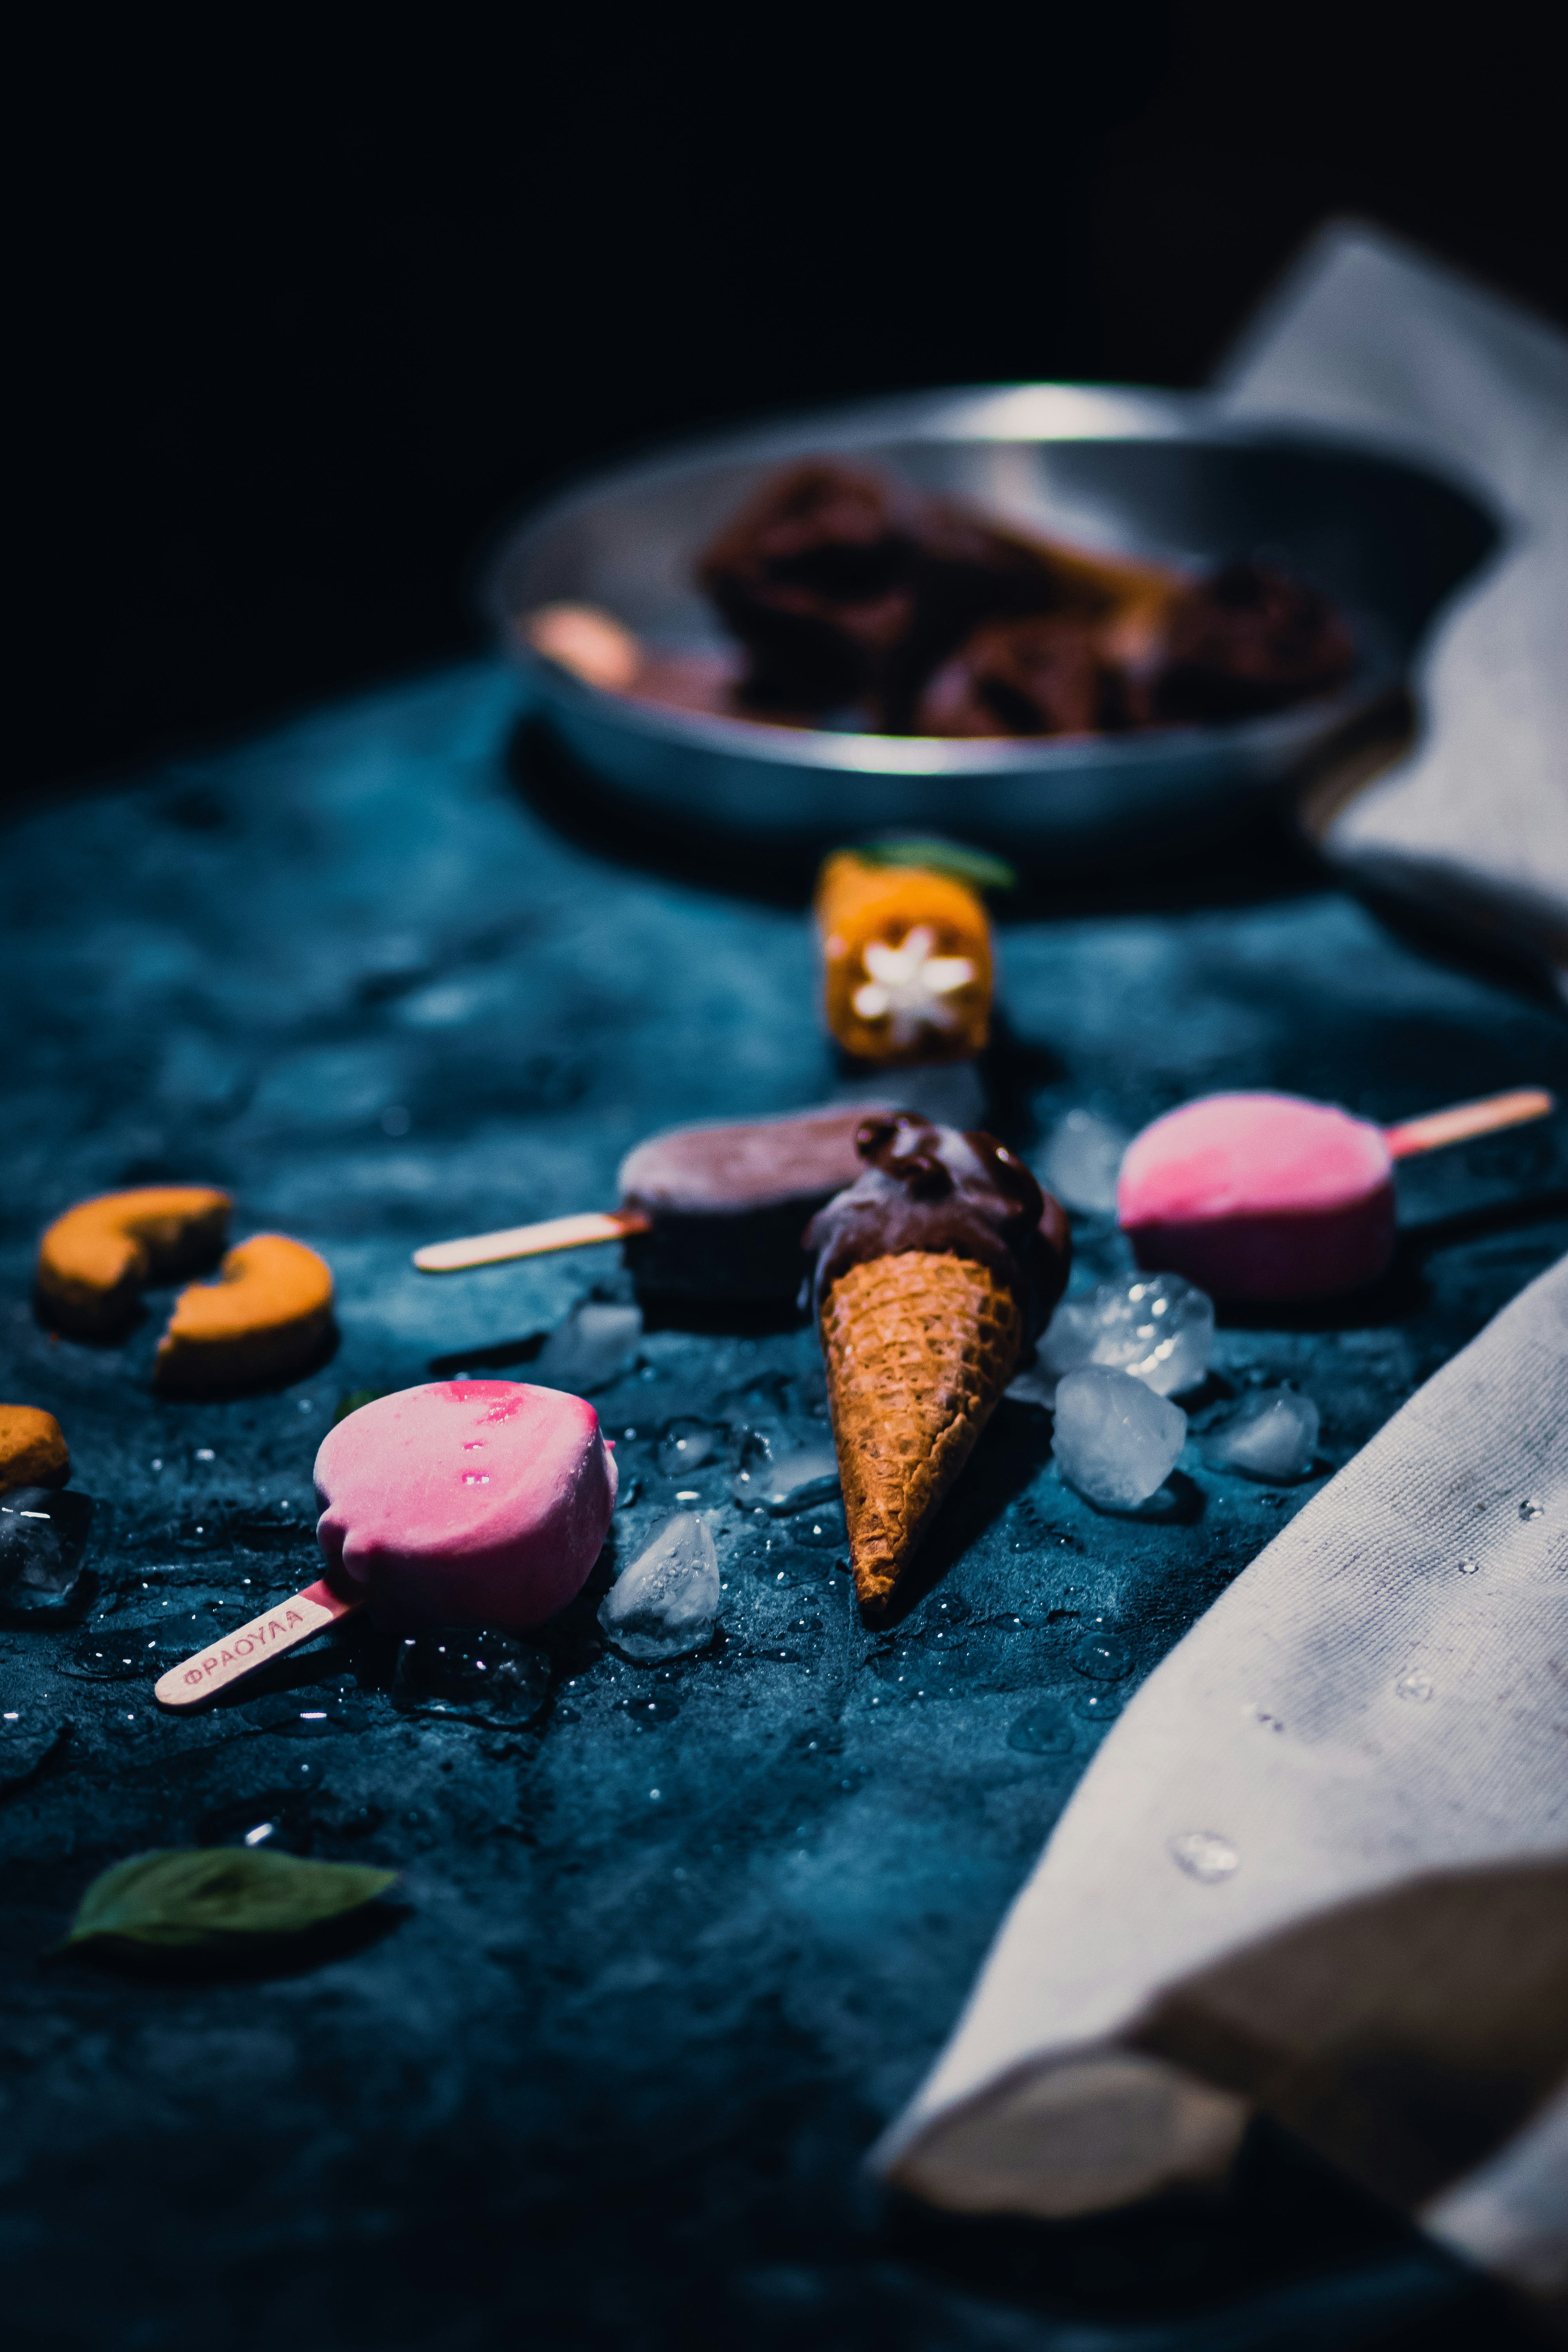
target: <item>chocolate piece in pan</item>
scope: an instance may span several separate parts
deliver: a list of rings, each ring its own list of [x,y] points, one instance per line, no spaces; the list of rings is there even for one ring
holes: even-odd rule
[[[1149,706],[1142,722],[1229,720],[1282,709],[1342,685],[1354,667],[1355,652],[1349,632],[1332,605],[1315,591],[1263,564],[1240,560],[1224,565],[1173,602],[1143,676]]]
[[[1104,660],[1096,631],[1066,614],[1043,614],[987,625],[973,633],[929,680],[915,709],[914,732],[951,738],[1009,738],[1082,733],[1114,723],[1120,709],[1117,677]]]
[[[624,1241],[625,1260],[639,1289],[647,1295],[760,1304],[794,1301],[808,1266],[802,1238],[810,1219],[861,1172],[855,1137],[869,1108],[864,1104],[743,1123],[688,1127],[653,1137],[631,1151],[618,1172],[623,1208],[647,1213],[649,1227]]]
[[[743,697],[752,702],[827,709],[861,702],[880,727],[907,727],[920,681],[938,660],[986,615],[1046,609],[1058,595],[1051,567],[1041,552],[974,516],[875,472],[830,460],[810,460],[771,478],[700,558],[698,577],[752,658]]]

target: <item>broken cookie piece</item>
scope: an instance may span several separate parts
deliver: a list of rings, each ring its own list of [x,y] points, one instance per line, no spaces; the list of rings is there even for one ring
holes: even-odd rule
[[[232,1202],[228,1193],[206,1186],[147,1186],[95,1197],[71,1207],[48,1228],[41,1242],[36,1278],[39,1314],[50,1328],[73,1336],[96,1337],[117,1332],[133,1318],[141,1290],[149,1284],[174,1280],[209,1265],[223,1246]]]
[[[69,1450],[56,1416],[37,1407],[0,1402],[0,1494],[13,1487],[58,1487],[67,1483],[70,1474]]]
[[[228,1390],[289,1379],[312,1360],[331,1328],[332,1276],[323,1258],[301,1243],[279,1234],[259,1234],[237,1246],[223,1259],[216,1283],[193,1285],[182,1292],[158,1350],[154,1379],[159,1389],[189,1392]]]

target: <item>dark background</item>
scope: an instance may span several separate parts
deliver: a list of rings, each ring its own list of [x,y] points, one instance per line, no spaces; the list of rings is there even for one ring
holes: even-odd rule
[[[1509,1],[1463,16],[1335,5],[1286,14],[1224,0],[1125,0],[1093,14],[1059,5],[883,17],[879,29],[778,8],[682,26],[665,13],[439,20],[433,10],[331,28],[262,16],[102,21],[64,11],[14,55],[13,379],[23,387],[8,789],[33,792],[229,733],[272,711],[478,646],[473,576],[497,526],[557,473],[654,436],[767,408],[924,383],[1058,376],[1195,383],[1310,228],[1336,211],[1375,217],[1567,319],[1560,86],[1543,54],[1545,12]]]

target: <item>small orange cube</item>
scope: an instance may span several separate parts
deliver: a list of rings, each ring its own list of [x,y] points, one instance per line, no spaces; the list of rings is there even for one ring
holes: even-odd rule
[[[973,1057],[988,1042],[994,971],[989,920],[981,899],[964,882],[928,867],[883,864],[849,850],[829,856],[818,877],[815,909],[824,958],[826,1020],[830,1033],[846,1051],[862,1060],[889,1066],[955,1061]]]

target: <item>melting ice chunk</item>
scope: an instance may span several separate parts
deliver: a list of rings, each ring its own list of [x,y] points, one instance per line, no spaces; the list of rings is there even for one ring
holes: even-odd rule
[[[642,1316],[637,1305],[589,1300],[582,1302],[549,1336],[531,1368],[531,1380],[540,1385],[583,1394],[610,1382],[623,1368],[642,1332]]]
[[[659,1468],[666,1475],[679,1478],[686,1476],[708,1462],[721,1440],[724,1432],[696,1418],[683,1417],[668,1423],[660,1436],[658,1457]]]
[[[781,1435],[752,1433],[731,1490],[734,1499],[745,1508],[763,1508],[776,1516],[787,1515],[836,1496],[839,1486],[839,1471],[836,1449],[828,1435],[796,1442]]]
[[[704,1647],[711,1634],[719,1606],[721,1588],[716,1547],[707,1524],[694,1514],[684,1513],[673,1517],[615,1584],[599,1609],[599,1622],[609,1640],[626,1656],[642,1664],[677,1656]]]
[[[391,1692],[392,1702],[400,1711],[426,1717],[453,1717],[480,1724],[506,1718],[521,1728],[539,1714],[548,1696],[551,1678],[550,1660],[543,1652],[511,1635],[474,1629],[437,1629],[405,1640],[399,1649]]]
[[[1057,1379],[1072,1370],[1095,1366],[1125,1371],[1164,1396],[1195,1386],[1206,1373],[1215,1329],[1215,1307],[1207,1295],[1177,1275],[1134,1275],[1102,1282],[1090,1295],[1063,1302],[1057,1309],[1038,1349],[1039,1370]]]
[[[1070,1110],[1054,1130],[1039,1167],[1040,1181],[1068,1208],[1087,1213],[1102,1213],[1115,1210],[1118,1172],[1130,1139],[1125,1131],[1083,1108]]]
[[[6,1490],[0,1497],[0,1619],[15,1623],[47,1622],[68,1616],[91,1587],[83,1587],[81,1562],[94,1510],[92,1499],[79,1493],[26,1486]]]
[[[1094,1368],[1068,1372],[1058,1384],[1053,1449],[1062,1476],[1090,1501],[1104,1507],[1131,1509],[1158,1491],[1179,1456],[1186,1433],[1186,1415],[1142,1382],[1121,1371]]]
[[[1209,1462],[1258,1479],[1275,1482],[1297,1480],[1307,1475],[1312,1467],[1320,1430],[1320,1410],[1310,1398],[1286,1388],[1264,1389],[1247,1397],[1237,1412],[1205,1437],[1204,1451]]]
[[[65,1720],[47,1708],[36,1706],[7,1708],[0,1717],[0,1793],[25,1787],[50,1755],[66,1728]]]

